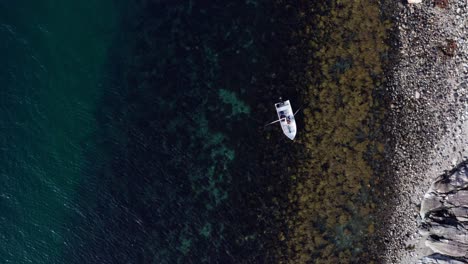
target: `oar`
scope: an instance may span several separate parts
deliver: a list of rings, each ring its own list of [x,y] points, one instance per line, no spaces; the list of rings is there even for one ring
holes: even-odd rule
[[[294,117],[299,111],[300,110],[301,110],[302,107],[299,108],[299,109],[298,108],[294,114]]]
[[[265,127],[272,124],[279,122],[283,120],[285,120],[285,118],[281,118],[281,119],[276,120],[265,125]]]

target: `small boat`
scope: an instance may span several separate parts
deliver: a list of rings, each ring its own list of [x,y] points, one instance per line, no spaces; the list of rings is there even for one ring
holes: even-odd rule
[[[295,115],[299,110],[297,110],[294,114],[289,100],[283,101],[282,101],[280,97],[280,102],[276,103],[275,106],[277,113],[279,119],[272,122],[266,125],[266,126],[270,125],[274,123],[280,122],[280,124],[284,133],[289,139],[294,140],[296,133],[296,122],[294,117]]]
[[[287,100],[275,104],[275,106],[278,116],[278,121],[280,122],[282,129],[284,133],[289,139],[294,140],[296,133],[296,122],[294,117],[295,113],[292,110],[292,108],[289,100]]]

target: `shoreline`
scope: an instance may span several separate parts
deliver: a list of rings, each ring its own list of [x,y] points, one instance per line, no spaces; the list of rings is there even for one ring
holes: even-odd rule
[[[390,118],[384,132],[392,137],[386,157],[390,162],[387,166],[385,179],[391,188],[386,190],[391,206],[381,210],[393,213],[381,212],[382,228],[379,232],[386,247],[383,256],[385,263],[415,263],[424,256],[431,255],[432,251],[424,245],[425,238],[419,232],[420,223],[419,208],[424,195],[435,178],[468,158],[468,128],[466,103],[468,96],[467,77],[468,73],[467,22],[467,3],[462,1],[450,2],[446,8],[435,6],[427,0],[420,4],[397,4],[386,1],[383,5],[393,10],[388,10],[394,22],[398,45],[396,64],[388,76],[387,92],[391,97],[389,113]],[[452,40],[458,45],[452,57],[449,45]]]

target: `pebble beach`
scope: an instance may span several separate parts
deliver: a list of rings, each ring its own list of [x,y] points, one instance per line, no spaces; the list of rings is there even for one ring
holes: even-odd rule
[[[395,20],[395,47],[396,62],[388,75],[389,81],[387,93],[391,96],[389,120],[385,129],[391,136],[389,142],[391,147],[387,153],[390,162],[387,173],[389,185],[387,192],[389,200],[393,201],[392,212],[384,215],[386,230],[382,230],[386,248],[384,255],[386,263],[448,263],[446,262],[432,262],[428,258],[421,260],[425,256],[438,253],[426,246],[427,233],[421,231],[421,226],[424,221],[419,212],[426,192],[437,177],[454,168],[468,158],[468,125],[467,121],[468,81],[468,12],[466,1],[422,1],[422,3],[412,4],[397,2],[387,3]]]

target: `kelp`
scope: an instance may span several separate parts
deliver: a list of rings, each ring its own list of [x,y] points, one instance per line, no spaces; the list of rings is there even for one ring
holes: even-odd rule
[[[381,162],[384,145],[379,139],[379,130],[384,115],[377,95],[383,84],[383,64],[388,48],[385,42],[391,24],[382,18],[378,1],[348,0],[336,0],[319,3],[312,1],[302,1],[293,5],[282,1],[276,2],[288,12],[294,10],[298,24],[293,30],[293,44],[290,48],[290,59],[299,65],[291,75],[306,106],[303,112],[305,133],[296,140],[306,150],[298,162],[297,169],[290,178],[293,184],[288,196],[289,207],[284,214],[287,230],[280,234],[280,240],[285,240],[286,246],[280,253],[282,263],[349,263],[364,259],[368,263],[376,260],[367,250],[366,240],[371,239],[376,227],[375,218],[376,200],[373,194],[379,181],[375,164]]]

